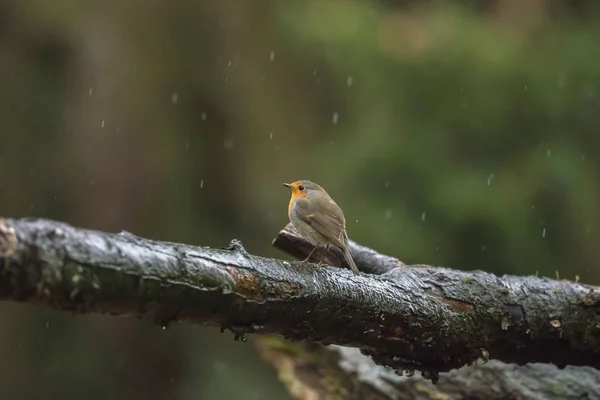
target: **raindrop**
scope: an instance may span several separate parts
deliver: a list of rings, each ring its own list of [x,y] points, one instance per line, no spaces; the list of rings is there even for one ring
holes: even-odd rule
[[[201,180],[200,185],[201,190],[203,188],[204,180]]]
[[[228,65],[228,66],[232,66],[232,60],[229,60]]]
[[[336,112],[335,111],[332,117],[332,122],[333,124],[337,124],[339,119],[339,114]]]
[[[167,326],[165,325],[163,325],[162,328],[163,331],[167,329]]]
[[[525,85],[524,88],[524,90],[527,90],[527,85]]]
[[[93,89],[91,86],[89,89],[88,95],[89,94],[90,97],[93,93]]]
[[[171,103],[175,104],[176,103],[178,102],[178,94],[179,93],[175,92],[173,94],[172,92],[171,99]]]
[[[484,252],[485,252],[486,248],[486,246],[484,245],[481,246],[481,251]]]
[[[535,207],[535,205],[532,205],[531,207],[532,211]]]
[[[229,150],[233,149],[234,145],[234,141],[233,138],[227,138],[226,140],[225,138],[224,144],[225,148]]]
[[[201,115],[201,119],[204,121],[208,120],[207,119],[207,114],[206,112],[202,112]]]
[[[490,186],[493,179],[494,179],[494,175],[493,173],[489,175],[487,181],[487,185]]]
[[[273,139],[273,132],[271,132],[269,133],[270,139]]]
[[[360,221],[357,219],[354,221],[357,223]]]
[[[186,142],[185,144],[185,148],[186,150],[189,149],[190,145],[189,142]]]
[[[270,52],[269,59],[271,62],[274,61],[275,57],[275,51],[273,50]]]
[[[585,160],[585,155],[582,155],[581,158],[581,162],[584,162]]]
[[[426,212],[422,212],[421,217],[421,221],[425,221],[426,217]]]
[[[389,188],[390,187],[390,183],[391,182],[387,181],[385,183],[385,188]]]
[[[346,82],[347,86],[350,87],[353,85],[353,78],[352,76],[348,76]]]
[[[392,218],[393,212],[391,209],[386,209],[384,214],[384,218],[388,220]]]
[[[550,157],[551,155],[551,150],[549,149],[547,149],[546,154],[547,157]]]
[[[101,123],[101,128],[104,128],[105,122],[103,119]]]
[[[46,320],[45,327],[45,328],[49,328],[49,324],[50,325],[48,320],[47,322]]]
[[[543,228],[542,233],[542,238],[545,238],[546,234],[546,228]]]

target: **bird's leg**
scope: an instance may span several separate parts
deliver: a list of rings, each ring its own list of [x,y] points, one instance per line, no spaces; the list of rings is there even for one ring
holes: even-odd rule
[[[303,262],[308,262],[311,257],[318,247],[319,246],[314,246],[314,248],[312,250]]]
[[[321,258],[318,263],[317,265],[320,266],[323,264],[323,260],[325,257],[329,248],[329,244],[327,244],[323,253],[322,254]]]

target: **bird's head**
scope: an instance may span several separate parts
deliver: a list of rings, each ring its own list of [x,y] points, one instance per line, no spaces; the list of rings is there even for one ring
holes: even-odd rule
[[[290,183],[283,183],[283,186],[290,188],[292,193],[292,199],[303,198],[309,199],[313,196],[320,193],[326,193],[324,189],[317,184],[313,182],[306,180],[300,180]]]

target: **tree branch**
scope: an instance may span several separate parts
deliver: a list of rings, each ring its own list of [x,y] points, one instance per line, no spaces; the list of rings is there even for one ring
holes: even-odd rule
[[[355,276],[348,270],[250,256],[236,240],[226,249],[213,249],[147,240],[128,233],[113,234],[74,228],[66,224],[46,220],[12,219],[0,221],[0,299],[42,302],[58,309],[139,316],[152,319],[161,325],[183,321],[231,328],[238,335],[245,333],[273,333],[289,338],[360,348],[377,362],[398,369],[420,370],[431,377],[488,356],[509,363],[539,362],[600,368],[600,289],[572,282],[530,277],[496,276],[481,272],[468,273],[444,268],[405,266],[396,260],[352,244],[352,251],[360,269],[380,273]],[[286,228],[275,241],[276,246],[292,253],[304,252],[306,244]]]
[[[498,400],[559,400],[600,398],[600,371],[589,367],[567,367],[562,370],[547,364],[530,364],[523,366],[516,366],[493,360],[484,365],[466,366],[442,375],[436,385],[418,376],[410,378],[395,375],[392,370],[376,366],[371,359],[362,355],[358,349],[333,345],[325,347],[311,343],[292,343],[269,337],[257,342],[262,357],[274,366],[281,380],[295,398],[328,398],[394,400],[420,400],[443,399],[464,400],[475,399]]]
[[[546,278],[505,276],[501,277],[479,271],[465,272],[422,265],[407,266],[396,259],[381,254],[350,241],[351,251],[359,270],[377,274],[394,283],[395,293],[385,293],[403,299],[403,304],[397,312],[382,318],[379,333],[398,342],[391,353],[381,347],[374,351],[364,351],[381,364],[412,369],[446,371],[475,361],[478,356],[493,358],[509,363],[524,364],[530,362],[554,363],[562,368],[567,365],[588,365],[596,368],[600,367],[600,288],[564,280],[558,281]],[[297,257],[304,257],[311,249],[289,223],[273,242],[276,247]],[[330,253],[326,259],[331,266],[343,264],[342,255]]]

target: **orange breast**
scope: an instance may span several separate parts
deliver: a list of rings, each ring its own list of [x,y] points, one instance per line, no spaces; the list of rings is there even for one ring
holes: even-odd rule
[[[291,211],[294,204],[297,199],[302,198],[309,199],[310,197],[304,192],[299,192],[294,191],[292,194],[288,207],[288,216],[291,221]]]

